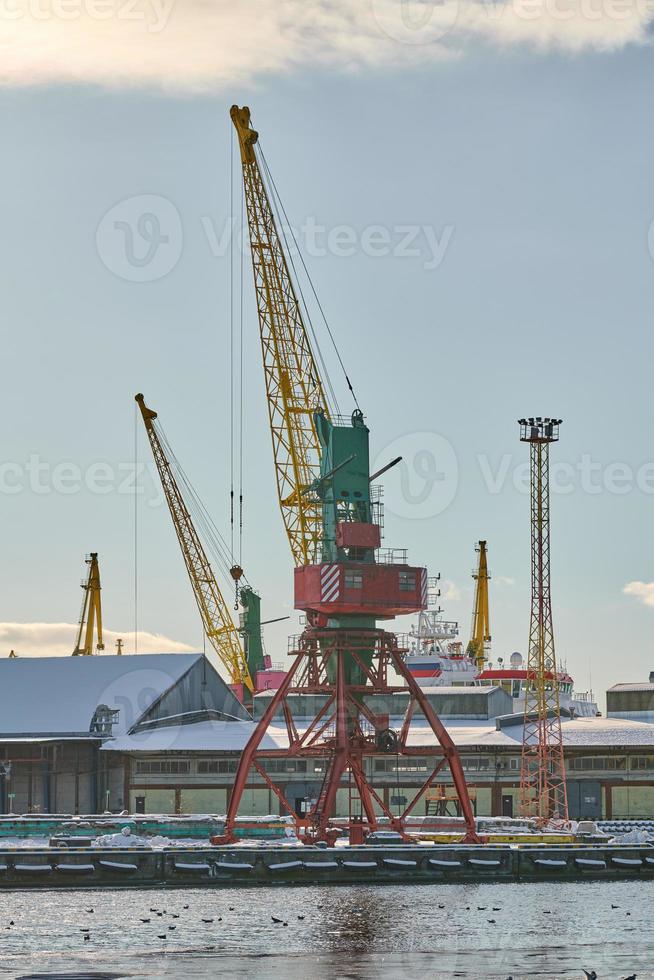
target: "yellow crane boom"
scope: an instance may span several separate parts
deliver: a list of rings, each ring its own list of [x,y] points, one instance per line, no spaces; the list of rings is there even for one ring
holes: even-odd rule
[[[79,628],[73,655],[91,656],[94,651],[93,642],[95,629],[97,625],[97,643],[95,648],[97,652],[104,650],[102,627],[101,592],[98,553],[91,553],[86,560],[89,569],[86,578],[82,583],[84,597],[79,622]]]
[[[491,639],[490,628],[488,583],[490,578],[487,562],[487,541],[479,541],[476,549],[479,555],[477,568],[472,577],[476,582],[473,608],[471,637],[467,650],[468,656],[474,659],[479,669],[483,669],[488,658]]]
[[[307,492],[319,475],[320,445],[314,423],[314,412],[321,410],[329,417],[327,401],[278,230],[255,150],[258,134],[250,125],[250,109],[232,106],[230,113],[239,140],[266,388],[279,502],[295,565],[308,564],[315,560],[322,535],[321,511],[317,500]]]
[[[206,634],[220,660],[228,671],[231,682],[235,684],[244,684],[251,693],[254,687],[241,644],[240,635],[218,586],[209,561],[194,526],[189,512],[168,460],[155,424],[157,413],[147,407],[142,394],[137,394],[135,398],[139,406],[161,482]]]

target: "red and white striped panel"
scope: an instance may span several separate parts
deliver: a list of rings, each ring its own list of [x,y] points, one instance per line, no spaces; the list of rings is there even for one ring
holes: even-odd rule
[[[322,565],[321,572],[321,601],[326,602],[330,602],[339,598],[340,594],[340,579],[341,567],[337,564]]]

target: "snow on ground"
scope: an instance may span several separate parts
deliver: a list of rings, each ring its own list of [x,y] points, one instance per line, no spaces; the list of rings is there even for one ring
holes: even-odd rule
[[[643,829],[634,829],[623,834],[615,836],[608,841],[609,844],[622,844],[626,845],[631,844],[639,844],[654,843],[654,834]]]

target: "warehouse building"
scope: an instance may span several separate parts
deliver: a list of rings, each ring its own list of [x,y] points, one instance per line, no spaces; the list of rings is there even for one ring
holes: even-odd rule
[[[101,750],[115,738],[151,725],[210,718],[248,719],[247,713],[206,657],[200,654],[22,658],[0,659],[0,812],[89,813],[123,809],[128,806],[122,759]]]
[[[199,653],[110,657],[19,659],[0,661],[0,812],[80,813],[118,811],[161,813],[225,813],[241,751],[272,695],[269,691],[256,696],[253,720],[229,690],[208,657]],[[654,817],[654,685],[618,685],[608,692],[608,717],[565,717],[562,721],[571,816],[619,818]],[[519,785],[522,718],[512,712],[512,698],[499,687],[429,689],[428,698],[458,746],[478,815],[516,815]],[[373,785],[391,808],[412,797],[427,777],[428,758],[419,756],[408,759],[381,753],[368,761]],[[300,813],[319,794],[325,770],[324,761],[280,758],[265,759],[266,770]],[[242,807],[253,815],[279,812],[277,796],[256,775],[247,787]],[[391,726],[399,729],[406,704],[405,694],[394,694],[374,707],[388,714]],[[320,697],[303,695],[292,706],[300,728],[320,708]],[[437,781],[434,797],[420,806],[453,810],[452,792],[445,777]],[[414,715],[409,740],[415,748],[431,746],[433,737],[422,717]],[[283,750],[287,742],[284,720],[279,716],[269,730],[262,748]],[[336,804],[342,816],[348,812],[350,790],[344,782]]]

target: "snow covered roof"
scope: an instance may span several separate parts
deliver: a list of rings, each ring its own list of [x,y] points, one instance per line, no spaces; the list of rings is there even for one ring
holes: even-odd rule
[[[614,692],[650,692],[654,691],[654,683],[642,682],[640,683],[621,683],[614,685],[608,689],[607,693]]]
[[[206,720],[197,723],[173,725],[146,730],[108,740],[103,746],[103,750],[122,752],[154,753],[167,751],[176,752],[193,752],[200,751],[220,753],[225,752],[241,752],[256,727],[254,722]],[[274,749],[287,746],[286,729],[282,727],[270,727],[261,744],[261,749]]]
[[[174,726],[124,736],[105,742],[103,751],[154,753],[162,751],[181,752],[241,752],[255,728],[255,722],[206,721],[201,723]],[[654,724],[621,719],[592,717],[563,720],[562,727],[565,746],[569,748],[609,749],[633,747],[654,747]],[[486,720],[446,720],[444,725],[457,746],[463,749],[514,749],[519,753],[523,729],[520,724],[499,730]],[[284,748],[288,745],[285,726],[279,724],[269,728],[260,748],[267,749]],[[434,737],[427,725],[415,723],[411,727],[408,740],[411,747],[434,745]],[[402,719],[394,718],[390,722],[393,727],[399,727]]]
[[[123,734],[139,721],[151,706],[186,674],[203,655],[199,654],[159,654],[61,657],[0,659],[0,736],[74,736],[89,737],[92,719],[98,705],[105,705],[120,712],[112,733]]]

